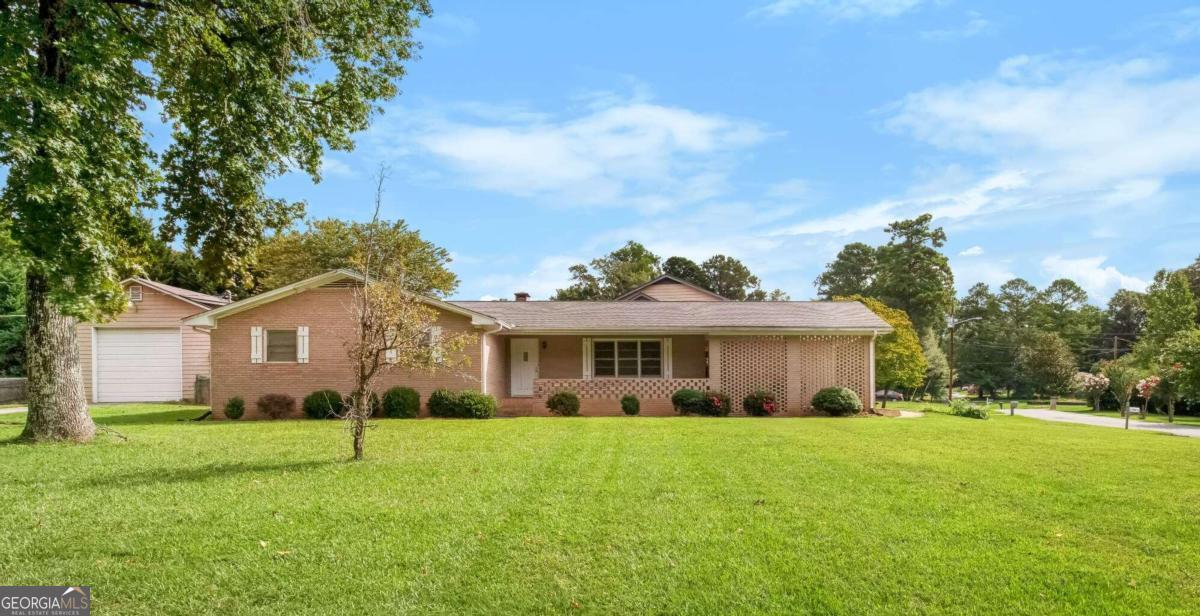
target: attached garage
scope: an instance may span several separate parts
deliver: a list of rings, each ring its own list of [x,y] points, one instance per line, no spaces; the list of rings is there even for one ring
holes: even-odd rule
[[[182,335],[179,327],[171,329],[154,329],[96,328],[95,333],[95,402],[174,401],[183,399]]]
[[[84,376],[85,392],[90,402],[149,402],[195,400],[205,391],[196,392],[197,377],[209,377],[209,333],[183,324],[184,319],[214,307],[229,303],[227,299],[203,294],[141,278],[132,278],[122,282],[128,298],[127,307],[121,314],[106,322],[78,324],[77,331],[81,370]]]

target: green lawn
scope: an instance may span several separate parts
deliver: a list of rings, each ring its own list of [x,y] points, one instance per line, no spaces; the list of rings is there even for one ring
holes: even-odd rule
[[[368,462],[346,463],[350,439],[337,422],[186,422],[198,408],[134,405],[96,409],[97,418],[129,439],[105,435],[94,445],[0,445],[0,525],[8,530],[0,547],[0,584],[90,584],[98,613],[503,613],[508,612],[663,613],[816,612],[820,613],[1195,614],[1200,605],[1200,440],[999,416],[983,421],[934,414],[917,419],[524,418],[483,421],[384,420],[368,435]],[[0,440],[18,435],[22,416],[0,416]]]

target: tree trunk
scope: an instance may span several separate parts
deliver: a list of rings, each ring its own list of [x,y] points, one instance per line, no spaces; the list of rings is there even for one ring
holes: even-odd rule
[[[354,461],[360,461],[364,458],[365,420],[360,416],[355,418],[353,429],[353,439]]]
[[[49,300],[47,279],[31,271],[26,276],[27,365],[29,408],[22,439],[36,441],[68,441],[85,442],[93,439],[96,428],[89,414],[80,368],[75,319],[59,313]]]
[[[1173,423],[1174,419],[1174,415],[1175,407],[1174,400],[1171,396],[1167,400],[1168,423]]]

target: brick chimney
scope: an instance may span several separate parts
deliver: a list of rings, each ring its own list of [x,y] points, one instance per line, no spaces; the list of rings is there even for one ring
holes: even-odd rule
[[[530,294],[522,291],[514,293],[515,301],[520,302],[525,302],[530,298]]]

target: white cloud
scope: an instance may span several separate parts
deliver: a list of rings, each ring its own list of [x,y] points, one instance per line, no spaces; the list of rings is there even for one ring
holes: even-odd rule
[[[586,262],[588,259],[573,256],[558,255],[542,258],[533,269],[520,274],[495,274],[484,276],[479,285],[489,291],[484,297],[494,298],[501,297],[512,298],[514,292],[521,291],[530,293],[533,299],[547,299],[553,295],[557,289],[570,285],[569,267],[577,263]]]
[[[344,161],[325,155],[321,161],[321,175],[328,177],[352,178],[356,176],[354,169]]]
[[[970,257],[983,255],[985,251],[982,246],[974,245],[958,253],[960,257],[961,256],[965,256]]]
[[[768,136],[756,123],[647,102],[607,100],[598,107],[593,105],[573,117],[554,119],[521,109],[508,116],[479,117],[478,113],[454,119],[429,113],[383,125],[374,138],[390,156],[431,155],[462,175],[472,186],[525,198],[538,197],[558,205],[617,205],[657,211],[713,198],[727,190],[726,182],[737,152],[762,141]],[[466,109],[460,104],[456,109],[462,116]],[[396,150],[397,141],[408,146]]]
[[[1014,220],[1000,217],[1019,210],[1026,220],[1035,210],[1103,217],[1102,211],[1147,207],[1161,200],[1168,177],[1200,172],[1200,104],[1200,75],[1168,76],[1164,62],[1146,59],[1101,63],[1049,57],[1018,56],[1003,62],[994,75],[982,80],[930,88],[909,95],[891,108],[887,127],[913,136],[942,150],[958,151],[985,157],[987,168],[974,173],[954,165],[934,181],[914,186],[908,195],[889,198],[842,213],[781,228],[778,234],[849,234],[880,229],[890,221],[930,211],[941,222],[965,226]]]
[[[1186,42],[1200,38],[1200,6],[1191,6],[1176,11],[1156,14],[1143,21],[1137,29],[1144,32],[1159,33],[1166,33],[1169,38],[1176,42]]]
[[[782,200],[791,200],[804,198],[810,196],[811,188],[809,182],[803,179],[793,179],[773,184],[766,189],[766,196],[773,199]]]
[[[769,19],[786,17],[803,9],[814,9],[834,19],[852,20],[873,17],[895,17],[910,11],[923,4],[926,0],[775,0],[751,11],[748,16]]]
[[[1144,291],[1148,283],[1142,279],[1124,274],[1111,265],[1102,267],[1107,257],[1103,256],[1076,258],[1067,258],[1060,255],[1053,255],[1041,260],[1042,269],[1052,278],[1067,278],[1076,282],[1093,297],[1106,297],[1118,289],[1129,289],[1139,291]]]
[[[994,31],[995,26],[992,22],[976,12],[969,12],[965,23],[956,27],[941,29],[927,30],[920,33],[922,38],[939,41],[967,39]]]
[[[1149,182],[1170,174],[1200,170],[1200,94],[1200,75],[1167,76],[1165,63],[1147,58],[1097,64],[1051,57],[1018,56],[1005,61],[994,76],[978,81],[931,88],[908,95],[898,105],[887,126],[944,149],[994,156],[1008,166],[1037,169],[1052,174],[1048,181],[1063,189],[1109,186],[1132,180]]]
[[[964,293],[973,285],[981,282],[988,285],[994,289],[1008,281],[1018,277],[1012,270],[1010,262],[1006,260],[993,260],[969,259],[965,261],[955,260],[952,265],[955,281],[955,286],[959,293]]]

